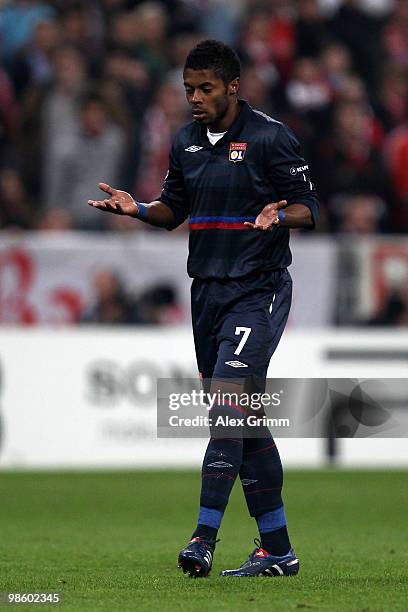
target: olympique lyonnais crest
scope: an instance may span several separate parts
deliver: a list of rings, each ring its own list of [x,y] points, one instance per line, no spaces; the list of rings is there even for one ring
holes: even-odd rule
[[[247,147],[247,143],[232,142],[230,143],[229,156],[229,161],[234,162],[234,163],[243,161],[246,151]]]

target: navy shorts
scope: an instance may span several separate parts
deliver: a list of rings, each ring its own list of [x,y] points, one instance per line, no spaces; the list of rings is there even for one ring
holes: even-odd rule
[[[253,381],[255,390],[263,391],[269,363],[282,335],[289,315],[292,293],[292,280],[287,268],[256,273],[246,278],[222,280],[212,279],[205,280],[194,278],[191,289],[192,319],[195,346],[198,368],[203,379],[249,379]]]

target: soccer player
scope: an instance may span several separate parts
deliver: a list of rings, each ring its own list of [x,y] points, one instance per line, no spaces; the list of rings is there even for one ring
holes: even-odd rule
[[[100,188],[109,195],[106,199],[88,203],[99,209],[140,219],[152,225],[172,230],[188,217],[190,230],[188,272],[193,279],[191,291],[192,319],[198,369],[203,379],[212,381],[210,390],[263,389],[270,359],[279,342],[288,317],[291,301],[292,281],[287,268],[290,264],[289,233],[290,228],[314,228],[318,214],[318,199],[297,139],[286,126],[238,99],[240,64],[234,50],[220,42],[206,39],[191,50],[185,62],[183,77],[187,100],[191,107],[193,121],[177,132],[170,154],[169,169],[160,198],[148,204],[138,202],[129,194],[101,183]],[[299,563],[289,540],[282,497],[282,465],[276,445],[268,429],[264,427],[251,437],[236,431],[226,431],[224,436],[216,435],[213,427],[203,463],[200,506],[197,526],[188,545],[179,554],[179,566],[192,576],[207,576],[211,569],[217,534],[235,480],[239,474],[250,515],[257,520],[260,541],[255,540],[256,548],[239,568],[221,572],[222,576],[277,576],[298,574]],[[223,401],[211,408],[211,415],[242,416],[242,406]]]

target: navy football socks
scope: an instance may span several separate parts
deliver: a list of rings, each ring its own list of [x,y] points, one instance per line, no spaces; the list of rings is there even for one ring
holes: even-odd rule
[[[283,505],[281,507],[273,511],[265,513],[257,517],[256,518],[261,540],[261,547],[271,554],[278,556],[282,556],[287,554],[291,547],[287,529],[285,515]]]
[[[224,511],[219,509],[200,506],[200,508],[197,527],[192,536],[192,538],[199,537],[210,541],[215,540],[223,517]]]
[[[286,525],[278,530],[267,532],[260,532],[261,543],[261,547],[271,554],[275,556],[282,556],[287,554],[291,548],[290,542]]]
[[[264,429],[262,438],[242,439],[234,430],[235,438],[230,431],[225,430],[225,437],[212,437],[209,442],[203,463],[200,508],[197,527],[192,536],[215,542],[234,482],[239,471],[250,515],[256,518],[261,540],[261,547],[271,554],[278,556],[285,556],[291,548],[281,495],[282,481],[282,466],[277,448],[269,431]],[[229,406],[214,406],[212,414],[233,412]]]

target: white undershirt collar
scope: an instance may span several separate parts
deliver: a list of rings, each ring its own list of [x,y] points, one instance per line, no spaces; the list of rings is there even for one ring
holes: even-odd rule
[[[208,139],[212,145],[214,145],[226,134],[226,130],[225,132],[217,133],[210,132],[210,131],[207,127],[207,135]]]

